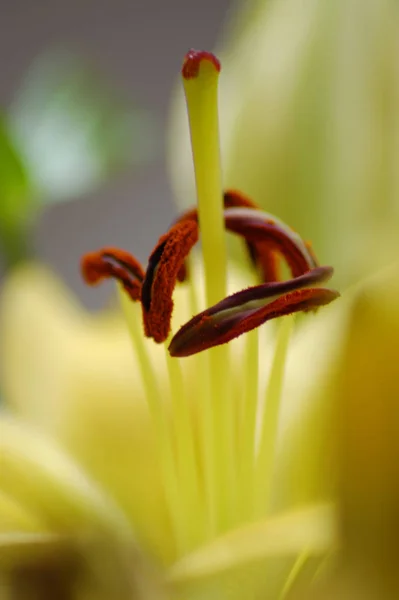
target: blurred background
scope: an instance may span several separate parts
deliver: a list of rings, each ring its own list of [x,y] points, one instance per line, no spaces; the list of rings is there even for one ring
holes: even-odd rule
[[[3,58],[0,73],[0,101],[8,137],[28,162],[39,190],[40,203],[44,198],[44,208],[37,213],[32,242],[40,259],[50,265],[92,306],[101,306],[108,291],[100,288],[95,294],[80,283],[79,258],[86,251],[105,245],[118,245],[135,252],[143,261],[173,215],[170,184],[165,167],[165,139],[171,92],[176,83],[182,58],[189,47],[213,48],[230,5],[230,0],[198,2],[191,0],[74,0],[67,2],[52,0],[2,0],[0,25],[0,53]],[[79,177],[79,166],[90,160],[90,153],[96,160],[98,153],[107,169],[95,169],[88,181]],[[114,127],[122,129],[123,139],[116,157],[112,155],[110,136]],[[87,124],[94,115],[95,142],[92,146],[83,144]],[[3,154],[2,179],[12,178]],[[3,276],[6,263],[3,249],[0,263]],[[1,187],[3,206],[5,194]]]

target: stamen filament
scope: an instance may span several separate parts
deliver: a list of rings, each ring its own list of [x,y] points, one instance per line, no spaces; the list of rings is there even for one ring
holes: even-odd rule
[[[174,426],[176,438],[176,444],[177,464],[180,493],[184,507],[184,516],[187,542],[188,546],[185,550],[191,550],[205,540],[201,538],[204,516],[202,512],[202,506],[198,476],[198,471],[195,453],[193,426],[190,413],[189,396],[186,392],[180,360],[171,357],[169,353],[165,347],[166,360],[169,375],[174,421]],[[191,517],[196,514],[195,520]]]
[[[294,585],[302,569],[306,563],[310,555],[309,551],[306,549],[298,555],[285,582],[280,594],[278,600],[286,600],[291,594]]]
[[[124,313],[132,342],[136,353],[143,379],[148,405],[155,431],[155,436],[158,450],[166,500],[176,541],[176,547],[178,555],[182,554],[187,546],[185,525],[181,518],[182,510],[182,501],[179,491],[175,462],[173,455],[172,440],[162,400],[162,396],[158,388],[156,376],[144,344],[144,337],[142,333],[140,308],[137,304],[133,304],[119,283],[118,286],[121,305]]]
[[[253,503],[255,467],[255,454],[256,424],[258,407],[259,377],[258,351],[259,337],[258,330],[253,330],[247,334],[245,352],[245,379],[244,400],[241,431],[240,476],[240,481],[241,501],[240,505],[241,513],[241,518],[243,522],[252,517],[253,511]]]
[[[208,535],[211,540],[216,534],[218,529],[217,520],[219,500],[218,495],[218,480],[217,467],[215,459],[217,436],[217,432],[213,407],[213,392],[210,373],[210,368],[209,355],[204,354],[197,357],[200,363],[202,402],[198,408],[201,431],[201,445],[203,464],[204,480],[207,511],[207,525]]]
[[[267,389],[264,409],[262,419],[262,423],[258,453],[256,459],[255,510],[255,516],[259,518],[264,517],[269,509],[274,461],[280,414],[280,405],[283,385],[286,355],[294,321],[293,316],[285,316],[280,320],[272,366]]]
[[[237,457],[235,440],[236,420],[235,406],[232,400],[232,391],[230,369],[230,359],[229,346],[226,345],[211,349],[207,354],[210,361],[210,376],[212,388],[212,408],[214,413],[215,427],[215,461],[217,470],[216,475],[218,479],[217,487],[219,500],[218,513],[219,532],[226,531],[236,523],[238,514],[237,477]]]

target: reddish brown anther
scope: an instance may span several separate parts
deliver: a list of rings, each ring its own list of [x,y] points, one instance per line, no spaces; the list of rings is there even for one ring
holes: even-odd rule
[[[333,270],[329,267],[318,267],[316,259],[309,243],[305,243],[293,230],[273,216],[262,211],[250,200],[237,192],[229,191],[224,196],[224,216],[226,229],[242,236],[255,263],[260,266],[265,283],[242,291],[228,297],[194,317],[180,329],[171,342],[169,349],[172,356],[187,356],[229,341],[273,318],[300,311],[308,311],[330,302],[338,296],[338,292],[314,286],[332,277]],[[83,257],[81,266],[84,279],[92,286],[109,277],[119,280],[132,299],[141,301],[145,334],[159,343],[165,341],[169,335],[173,308],[173,293],[177,280],[183,281],[187,274],[185,260],[198,239],[198,212],[194,209],[184,213],[158,242],[150,256],[145,274],[137,260],[128,253],[114,248],[106,248]],[[285,259],[292,272],[293,278],[282,282],[278,280],[277,259],[278,255]]]
[[[157,342],[162,342],[166,340],[170,331],[170,325],[173,309],[173,301],[172,296],[176,282],[179,277],[185,259],[198,239],[198,225],[193,220],[176,224],[170,229],[168,233],[162,236],[150,257],[145,278],[143,282],[141,300],[142,300],[144,325],[146,335],[153,338]]]
[[[276,281],[280,278],[276,253],[270,247],[270,242],[252,242],[246,240],[247,249],[252,263],[260,269],[262,281]],[[225,209],[237,207],[246,208],[250,208],[254,210],[260,210],[260,207],[248,198],[236,191],[231,190],[224,193],[223,200]],[[198,223],[198,210],[195,208],[184,212],[179,217],[175,222],[176,223],[192,220]],[[187,275],[187,266],[183,265],[180,272],[179,281],[184,281]]]
[[[180,357],[185,357],[228,342],[272,319],[300,311],[309,311],[331,302],[339,296],[338,292],[322,288],[315,288],[314,285],[328,279],[332,276],[333,270],[329,267],[319,267],[294,279],[284,282],[267,283],[244,290],[226,298],[218,303],[195,316],[180,329],[173,338],[169,347],[170,355]]]
[[[254,265],[259,267],[261,276],[263,282],[271,282],[280,280],[280,271],[278,262],[278,258],[275,247],[268,241],[254,242],[246,238],[246,243],[251,260]],[[237,190],[227,190],[224,194],[224,204],[225,208],[247,208],[260,211],[260,207],[249,198]],[[226,222],[226,229],[228,227]]]
[[[215,68],[217,72],[220,72],[221,66],[219,61],[216,56],[209,52],[190,49],[185,56],[182,68],[182,75],[184,79],[192,79],[197,77],[199,73],[200,66],[203,61],[207,61],[211,63]]]
[[[139,262],[127,252],[116,248],[108,247],[99,251],[86,254],[82,257],[81,264],[81,270],[84,280],[90,285],[95,285],[106,279],[111,278],[119,280],[130,297],[135,301],[140,299],[142,283],[144,279],[144,272]]]
[[[223,199],[225,210],[225,226],[228,231],[239,234],[245,240],[252,262],[259,267],[263,282],[279,281],[280,277],[280,271],[278,261],[280,255],[287,261],[294,278],[319,265],[309,243],[305,243],[292,229],[277,219],[263,212],[258,205],[239,192],[234,190],[225,191]],[[198,209],[192,209],[182,214],[176,222],[182,222],[191,220],[198,222]],[[244,210],[227,210],[236,208]]]
[[[296,233],[280,221],[261,211],[256,211],[249,209],[230,209],[225,211],[225,225],[228,230],[236,233],[244,237],[247,242],[253,244],[259,255],[261,247],[262,251],[261,255],[265,258],[271,253],[276,253],[284,257],[292,273],[293,277],[297,277],[316,267],[317,263],[315,259],[314,254],[310,252],[308,247]],[[263,247],[258,245],[263,243]]]

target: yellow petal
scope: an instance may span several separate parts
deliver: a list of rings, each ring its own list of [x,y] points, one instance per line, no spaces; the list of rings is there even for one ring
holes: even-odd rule
[[[265,521],[254,523],[228,533],[181,560],[170,569],[168,580],[178,593],[178,597],[206,597],[241,598],[244,588],[246,598],[264,597],[269,598],[279,597],[278,593],[282,588],[297,555],[305,551],[309,557],[316,557],[323,554],[336,544],[334,529],[334,513],[331,506],[327,505],[310,506],[294,512],[282,514]]]
[[[81,465],[121,506],[134,526],[138,537],[149,550],[164,560],[174,553],[165,507],[151,421],[145,400],[141,375],[123,318],[115,313],[92,316],[85,313],[71,299],[67,290],[45,268],[33,265],[19,270],[5,283],[1,305],[2,339],[2,380],[4,384],[4,395],[9,405],[59,442]],[[166,366],[159,359],[162,348],[150,348],[161,380]]]
[[[329,307],[325,308],[316,315],[308,317],[291,342],[287,357],[280,423],[280,432],[273,484],[273,502],[275,510],[282,510],[312,502],[324,501],[331,498],[336,489],[336,467],[333,452],[333,433],[331,425],[333,406],[331,387],[344,341],[353,304],[353,295],[348,292]]]
[[[343,294],[342,298],[307,321],[291,344],[287,362],[280,436],[274,483],[274,505],[276,510],[330,498],[337,493],[338,471],[336,452],[337,438],[334,426],[337,403],[336,383],[340,371],[347,338],[356,321],[357,306],[361,298],[368,298],[374,289],[381,299],[395,297],[394,283],[398,276],[398,267],[394,265],[364,280]]]
[[[399,554],[397,527],[399,512],[399,374],[398,366],[399,348],[399,266],[386,271],[362,290],[356,297],[346,341],[343,347],[339,368],[334,387],[338,417],[336,424],[336,435],[339,441],[339,484],[343,536],[346,562],[364,571],[368,578],[380,579],[396,590],[394,597],[399,594],[399,579],[397,569]]]
[[[27,531],[39,531],[44,529],[44,524],[40,520],[37,515],[32,514],[32,512],[28,510],[28,507],[22,506],[12,498],[0,490],[0,532]]]
[[[94,527],[104,531],[114,530],[115,535],[129,536],[129,526],[124,516],[111,500],[97,488],[73,462],[58,447],[39,432],[25,425],[21,421],[6,417],[3,413],[0,417],[0,455],[1,459],[0,482],[0,489],[23,508],[36,515],[47,526],[57,530],[74,531]]]
[[[399,292],[399,263],[358,285],[351,295],[351,307],[335,362],[334,375],[328,386],[333,405],[328,434],[334,438],[337,451],[336,460],[336,489],[339,502],[340,529],[342,534],[342,551],[337,564],[337,568],[317,593],[309,594],[308,599],[327,600],[335,598],[346,600],[393,600],[399,597],[398,561],[399,557],[397,526],[399,518],[399,372],[398,367],[399,345],[399,310],[397,301]]]

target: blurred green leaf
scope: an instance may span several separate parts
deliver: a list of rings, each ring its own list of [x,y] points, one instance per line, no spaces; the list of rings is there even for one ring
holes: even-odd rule
[[[36,61],[24,82],[11,109],[8,121],[14,144],[21,156],[32,181],[35,195],[45,202],[61,201],[86,194],[105,181],[111,174],[124,167],[143,164],[153,156],[156,145],[154,141],[156,129],[154,120],[147,110],[132,106],[120,99],[117,94],[78,57],[68,54],[53,53]]]
[[[21,231],[25,229],[26,224],[31,214],[31,207],[28,178],[20,157],[11,140],[4,117],[0,115],[0,230],[0,238],[4,246],[7,246],[7,253],[11,259],[22,254],[24,245],[21,241]]]

